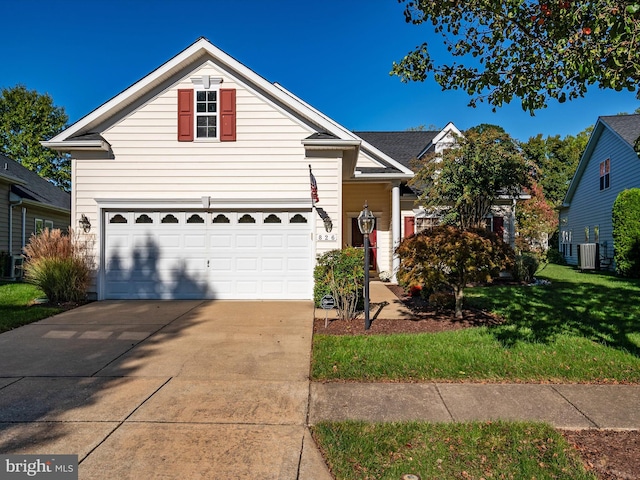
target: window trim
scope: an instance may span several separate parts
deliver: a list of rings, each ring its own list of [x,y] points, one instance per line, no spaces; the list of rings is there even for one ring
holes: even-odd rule
[[[222,78],[205,75],[200,76],[191,77],[191,81],[194,86],[193,93],[193,133],[194,131],[193,141],[202,142],[219,142],[221,129],[221,104],[220,85],[224,82]],[[198,92],[209,92],[216,91],[216,100],[215,125],[216,133],[215,137],[202,137],[198,136],[198,117],[204,116],[209,117],[214,116],[207,112],[203,112],[199,115],[197,108],[198,102]]]
[[[610,177],[611,163],[610,158],[608,158],[600,163],[600,167],[599,172],[600,173],[599,180],[599,190],[601,191],[606,190],[610,188]]]

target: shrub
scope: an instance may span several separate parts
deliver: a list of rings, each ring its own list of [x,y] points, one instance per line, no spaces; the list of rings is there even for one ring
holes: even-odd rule
[[[39,233],[33,235],[25,249],[27,260],[25,264],[25,280],[41,288],[49,300],[54,303],[83,300],[86,296],[86,292],[91,280],[91,275],[93,268],[90,244],[82,241],[72,233],[65,235],[58,229],[51,230],[45,229]]]
[[[350,319],[355,318],[357,309],[360,304],[364,282],[364,250],[351,247],[340,250],[331,250],[320,257],[314,270],[314,300],[318,306],[323,296],[329,294],[334,297],[340,319]]]
[[[614,203],[612,214],[613,223],[614,257],[617,273],[623,276],[635,278],[640,277],[640,188],[634,188],[620,192]]]
[[[562,265],[567,265],[567,261],[562,254],[557,248],[550,248],[546,253],[546,261],[553,264]]]
[[[443,286],[452,289],[455,295],[455,316],[461,319],[465,285],[472,282],[490,281],[494,277],[498,276],[501,270],[511,267],[513,262],[513,250],[494,234],[484,229],[472,228],[463,230],[450,226],[439,226],[416,234],[403,240],[396,251],[401,261],[397,276],[400,284],[408,288],[419,285],[431,289],[439,289]]]
[[[536,255],[529,253],[524,253],[517,256],[515,260],[514,271],[513,272],[515,279],[527,283],[531,283],[538,268],[540,263]]]
[[[390,282],[392,276],[391,272],[385,271],[383,271],[378,274],[379,279],[383,282]]]

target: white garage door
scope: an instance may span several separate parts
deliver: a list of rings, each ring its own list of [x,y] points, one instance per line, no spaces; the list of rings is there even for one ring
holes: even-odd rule
[[[307,211],[242,211],[238,212],[168,211],[141,211],[131,212],[106,212],[105,225],[103,291],[106,299],[187,299],[205,298],[228,299],[310,299],[312,292],[312,267],[311,213]]]

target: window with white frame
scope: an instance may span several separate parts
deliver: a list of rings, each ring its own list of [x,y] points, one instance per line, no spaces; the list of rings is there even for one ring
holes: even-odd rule
[[[195,107],[196,138],[215,139],[218,137],[218,92],[217,88],[212,88],[205,90],[195,90]]]

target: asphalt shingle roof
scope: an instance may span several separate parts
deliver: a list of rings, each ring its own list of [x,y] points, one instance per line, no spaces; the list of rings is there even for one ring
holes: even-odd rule
[[[23,198],[33,200],[48,206],[64,209],[70,211],[71,207],[71,197],[69,193],[65,192],[37,174],[26,168],[17,162],[4,155],[0,154],[0,175],[10,180],[14,179],[18,180],[20,184],[14,184],[11,188],[13,192]]]
[[[601,116],[600,119],[616,132],[627,142],[632,146],[640,136],[640,114],[635,114],[631,115]]]
[[[407,167],[411,168],[410,162],[416,158],[432,141],[440,132],[436,131],[368,131],[360,132],[356,131],[355,134],[387,155]]]

